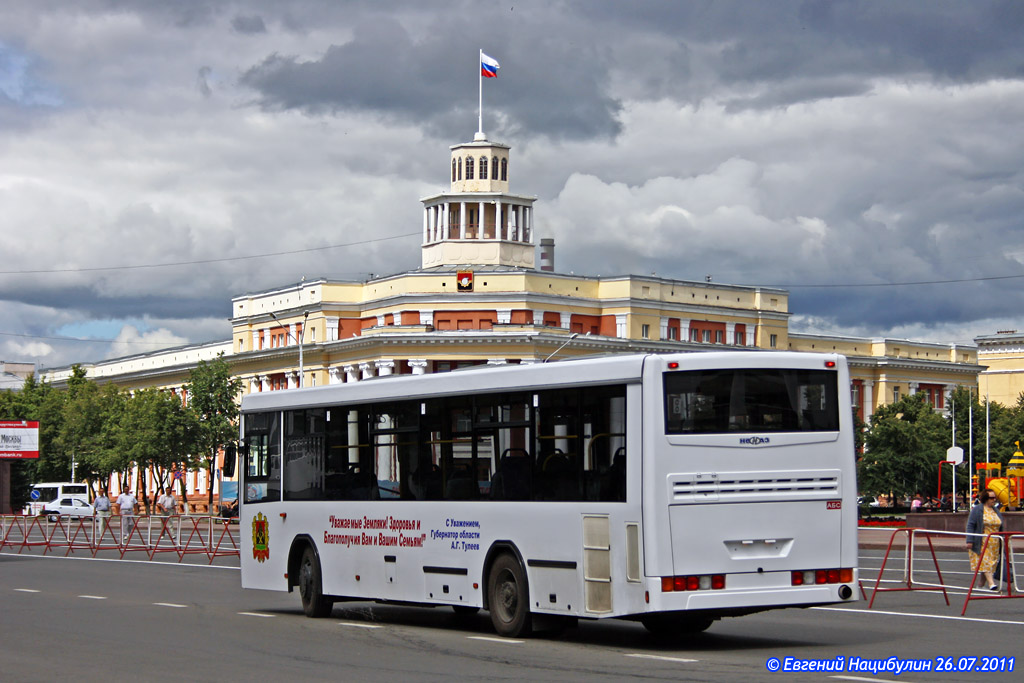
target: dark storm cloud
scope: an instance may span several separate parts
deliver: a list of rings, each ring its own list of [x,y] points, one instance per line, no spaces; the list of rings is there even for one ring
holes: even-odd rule
[[[401,23],[389,17],[376,17],[354,25],[352,42],[329,47],[320,59],[304,60],[294,56],[274,54],[242,74],[241,83],[258,91],[261,105],[273,109],[296,109],[312,113],[331,111],[367,111],[393,120],[424,125],[439,136],[461,139],[476,117],[478,68],[476,45],[461,38],[471,32],[471,25],[458,19],[437,23],[437,30],[428,30],[422,42],[415,43]],[[571,139],[611,136],[618,132],[619,103],[603,92],[607,66],[593,48],[569,45],[559,41],[545,41],[524,32],[512,48],[500,25],[494,32],[495,41],[484,50],[504,64],[497,81],[484,83],[485,129],[494,130],[497,112],[508,119],[505,126],[531,136],[542,135]]]
[[[266,28],[261,16],[257,15],[246,16],[238,15],[231,22],[232,28],[236,31],[243,34],[258,34],[266,32]]]
[[[808,285],[980,278],[1024,271],[1024,148],[1018,128],[1024,113],[1024,2],[560,0],[422,2],[418,0],[39,0],[0,4],[0,42],[16,47],[15,60],[0,77],[0,233],[34,238],[6,243],[5,256],[27,269],[149,264],[285,251],[418,232],[422,210],[416,198],[446,188],[448,145],[470,139],[477,124],[478,48],[502,61],[498,79],[484,82],[484,132],[514,148],[514,192],[538,195],[537,235],[557,237],[559,269],[584,274],[656,273],[674,278],[793,288],[791,312],[869,334],[942,324],[986,329],[1024,308],[1022,281],[882,288],[802,287]],[[0,316],[10,321],[53,316],[52,326],[31,323],[40,335],[73,321],[135,324],[141,316],[192,342],[228,317],[231,296],[321,276],[350,278],[417,267],[419,239],[221,265],[0,278]],[[13,352],[44,359],[46,351],[8,344]],[[52,107],[39,99],[49,93],[61,97]]]
[[[22,277],[23,282],[15,286],[0,286],[0,300],[15,301],[28,305],[52,306],[56,300],[61,302],[61,308],[79,312],[83,320],[111,318],[142,318],[159,311],[161,317],[170,318],[210,317],[227,319],[231,315],[230,300],[217,291],[204,296],[183,295],[178,289],[161,294],[147,294],[136,292],[126,292],[118,297],[99,292],[93,286],[47,286],[42,279],[37,279],[38,286]]]

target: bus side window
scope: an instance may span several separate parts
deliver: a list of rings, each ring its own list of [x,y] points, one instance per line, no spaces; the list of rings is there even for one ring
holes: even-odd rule
[[[249,414],[245,418],[245,436],[249,449],[245,467],[244,480],[245,484],[244,499],[245,503],[271,502],[280,500],[281,467],[279,442],[280,434],[280,414],[275,412]]]

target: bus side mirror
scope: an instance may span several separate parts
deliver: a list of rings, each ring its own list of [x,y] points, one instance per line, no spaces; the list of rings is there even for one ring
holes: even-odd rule
[[[222,470],[223,477],[230,478],[234,477],[236,464],[238,453],[238,449],[235,443],[230,443],[225,446],[225,455]]]

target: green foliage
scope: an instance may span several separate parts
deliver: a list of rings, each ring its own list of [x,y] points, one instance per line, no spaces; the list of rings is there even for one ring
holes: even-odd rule
[[[220,353],[217,358],[210,362],[202,361],[191,371],[186,386],[189,409],[196,415],[198,426],[195,453],[199,454],[199,460],[195,464],[206,469],[212,480],[218,449],[225,444],[238,439],[237,419],[239,411],[237,401],[242,388],[242,381],[231,376],[230,367]],[[212,485],[208,496],[212,504]]]
[[[125,470],[130,467],[131,460],[120,448],[120,422],[128,397],[115,386],[108,384],[101,387],[90,381],[76,382],[72,380],[69,385],[59,428],[58,441],[69,456],[73,456],[76,462],[77,479],[106,480],[112,472]]]
[[[937,480],[939,463],[946,459],[946,450],[950,444],[950,433],[945,419],[925,402],[924,393],[904,397],[895,403],[879,408],[872,417],[871,427],[865,438],[866,453],[858,465],[859,484],[862,492],[872,494],[892,493],[900,498],[920,492],[933,491]]]

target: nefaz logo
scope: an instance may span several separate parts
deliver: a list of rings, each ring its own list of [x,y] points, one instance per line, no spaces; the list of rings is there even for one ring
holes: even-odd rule
[[[827,501],[826,506],[826,510],[837,510],[841,509],[842,501],[840,500],[836,500],[832,501]]]
[[[755,446],[762,445],[770,443],[770,439],[766,437],[755,436],[753,437],[739,438],[739,443],[742,445],[750,445]]]

